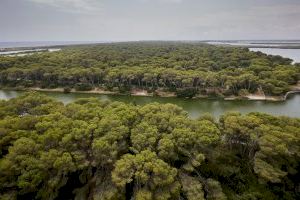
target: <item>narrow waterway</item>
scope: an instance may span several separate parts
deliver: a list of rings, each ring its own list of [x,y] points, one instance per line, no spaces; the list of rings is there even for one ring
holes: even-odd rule
[[[300,117],[300,94],[290,95],[286,102],[281,102],[257,101],[249,101],[245,100],[241,101],[236,100],[234,101],[228,101],[217,99],[192,99],[174,98],[152,97],[125,96],[119,95],[84,94],[74,93],[67,94],[55,92],[40,92],[54,98],[65,103],[69,103],[81,98],[95,97],[102,100],[118,101],[128,103],[132,103],[138,105],[144,105],[148,103],[154,102],[165,103],[170,103],[175,104],[181,107],[188,112],[191,118],[196,118],[205,113],[210,113],[217,118],[225,112],[236,111],[243,113],[256,112],[262,112],[271,114],[276,115],[283,115],[293,117]],[[14,91],[0,90],[0,99],[4,99],[7,100],[18,96],[22,94],[22,91]]]

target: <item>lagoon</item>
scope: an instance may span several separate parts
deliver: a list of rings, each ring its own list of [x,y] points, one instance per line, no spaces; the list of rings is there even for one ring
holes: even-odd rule
[[[93,94],[77,93],[70,93],[68,94],[56,92],[40,92],[56,99],[66,104],[74,101],[80,98],[94,97],[102,100],[117,101],[139,105],[144,105],[148,103],[156,102],[161,103],[171,103],[177,105],[181,107],[186,111],[187,111],[190,117],[195,119],[205,113],[209,113],[217,118],[221,115],[227,112],[237,111],[244,114],[252,112],[262,112],[278,116],[281,115],[292,117],[300,117],[300,95],[298,94],[290,95],[286,101],[278,102],[264,101],[260,101],[238,100],[228,101],[220,99],[188,99],[172,97],[146,97],[136,96],[114,95]],[[21,91],[14,91],[0,90],[0,99],[7,100],[18,96],[25,92]]]

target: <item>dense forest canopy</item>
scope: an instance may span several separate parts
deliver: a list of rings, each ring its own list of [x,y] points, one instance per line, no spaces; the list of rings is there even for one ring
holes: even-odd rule
[[[0,102],[0,200],[27,199],[41,199],[45,200],[58,199],[124,200],[128,199],[143,200],[196,200],[207,199],[211,200],[234,199],[248,200],[253,199],[300,199],[299,169],[300,153],[300,119],[284,117],[277,117],[259,113],[252,113],[245,115],[237,113],[227,113],[217,121],[207,114],[195,120],[187,118],[187,113],[175,105],[153,103],[143,106],[137,106],[116,102],[104,102],[93,98],[76,100],[78,101],[65,105],[41,94],[28,93],[17,98]]]
[[[258,52],[251,52],[247,48],[214,46],[200,43],[176,42],[127,42],[122,43],[115,43],[67,47],[58,52],[39,53],[22,57],[0,56],[0,85],[10,87],[35,87],[48,88],[65,87],[66,91],[72,88],[79,90],[90,90],[96,87],[106,90],[121,92],[125,93],[134,89],[144,89],[155,93],[158,89],[166,91],[176,92],[177,96],[192,97],[198,95],[224,96],[237,95],[243,95],[261,90],[267,95],[281,95],[288,91],[290,86],[294,84],[299,80],[300,69],[299,65],[291,65],[292,60],[278,56],[271,56]]]

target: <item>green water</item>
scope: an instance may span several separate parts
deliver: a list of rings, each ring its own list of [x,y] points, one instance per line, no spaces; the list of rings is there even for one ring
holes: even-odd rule
[[[238,111],[242,113],[257,112],[262,112],[271,114],[276,115],[283,115],[293,117],[300,117],[300,95],[291,95],[286,102],[281,102],[253,101],[229,101],[221,100],[199,99],[168,98],[158,97],[141,97],[133,96],[111,95],[89,94],[84,94],[74,93],[68,94],[52,92],[40,92],[65,103],[69,103],[77,99],[82,98],[95,97],[104,100],[118,101],[128,103],[133,103],[139,105],[144,105],[148,103],[154,102],[165,103],[170,103],[175,104],[181,107],[188,112],[191,118],[196,118],[204,113],[211,113],[213,116],[218,117],[226,112],[233,111]],[[0,90],[0,99],[4,99],[7,100],[18,96],[24,92],[18,91],[14,91]]]

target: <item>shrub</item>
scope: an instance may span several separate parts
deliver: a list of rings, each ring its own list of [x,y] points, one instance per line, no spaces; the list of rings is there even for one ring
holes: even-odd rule
[[[71,88],[69,87],[65,87],[63,91],[65,92],[63,93],[70,93],[71,92]]]
[[[187,88],[185,89],[179,89],[176,91],[176,95],[179,97],[185,97],[190,98],[194,97],[197,93],[197,89],[193,88]]]
[[[80,91],[87,91],[92,90],[92,86],[90,84],[86,83],[77,83],[75,86],[75,90]]]

